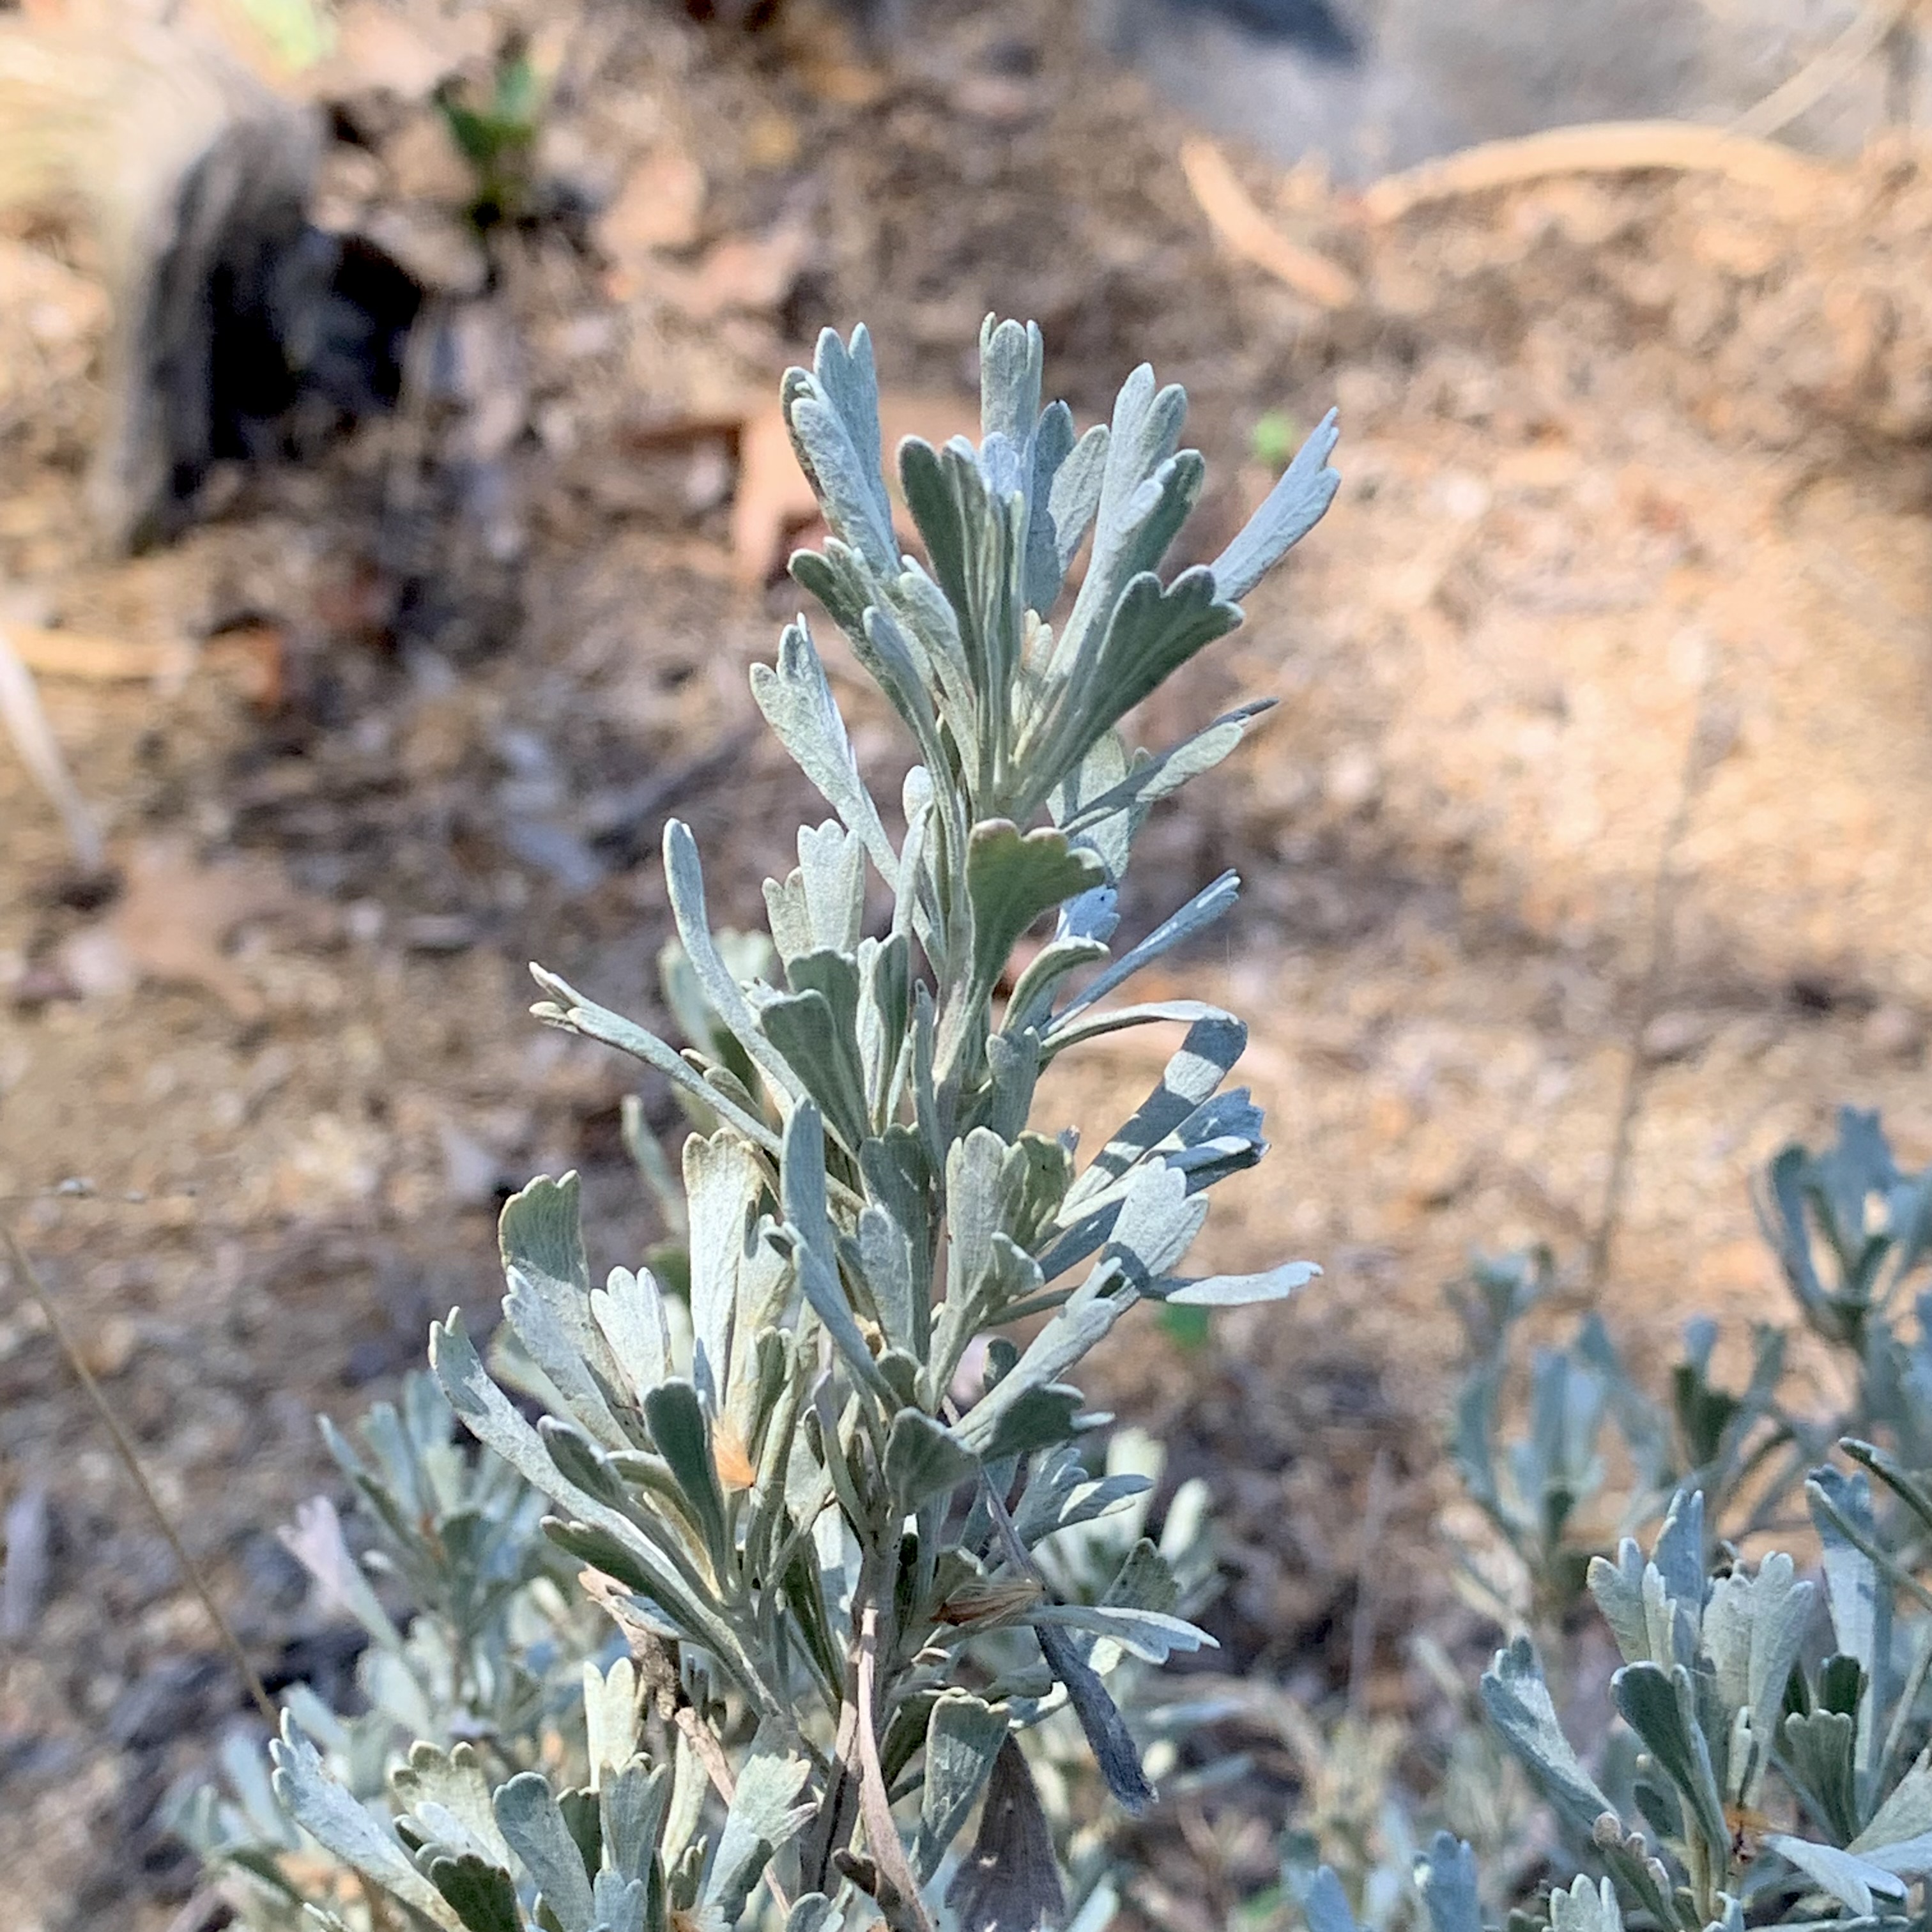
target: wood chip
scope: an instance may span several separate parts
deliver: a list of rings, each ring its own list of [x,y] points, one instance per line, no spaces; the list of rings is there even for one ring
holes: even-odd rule
[[[1217,146],[1204,138],[1193,138],[1183,142],[1179,160],[1188,184],[1218,238],[1230,253],[1271,274],[1304,299],[1328,310],[1346,308],[1356,302],[1360,290],[1354,278],[1327,257],[1291,239],[1269,220],[1250,196]]]
[[[16,623],[8,627],[8,638],[20,662],[38,676],[107,682],[181,677],[193,668],[197,656],[194,645],[183,640],[152,644]]]

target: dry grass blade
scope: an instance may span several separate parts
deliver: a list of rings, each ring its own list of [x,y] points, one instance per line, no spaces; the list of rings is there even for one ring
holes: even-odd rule
[[[1198,137],[1182,142],[1179,160],[1189,187],[1217,237],[1229,252],[1269,273],[1304,298],[1325,309],[1340,310],[1353,305],[1359,295],[1355,278],[1324,256],[1292,240],[1268,219],[1244,188],[1225,157],[1213,142]]]
[[[1388,224],[1432,203],[1562,175],[1658,171],[1712,172],[1768,194],[1786,205],[1786,212],[1810,206],[1820,192],[1840,183],[1844,171],[1768,142],[1715,128],[1666,120],[1579,124],[1526,136],[1480,144],[1378,181],[1365,192],[1360,205],[1370,221]]]
[[[148,1478],[138,1455],[105,1395],[62,1322],[54,1298],[10,1228],[0,1221],[0,1244],[17,1279],[39,1308],[58,1349],[98,1415],[115,1448],[187,1580],[235,1664],[250,1699],[272,1731],[280,1723],[277,1708],[230,1622],[217,1603],[204,1575],[185,1547],[176,1528]]]
[[[8,628],[0,626],[0,716],[25,764],[60,814],[79,866],[86,872],[98,873],[104,868],[105,856],[100,832],[74,782],[40,702],[32,675],[10,641]]]

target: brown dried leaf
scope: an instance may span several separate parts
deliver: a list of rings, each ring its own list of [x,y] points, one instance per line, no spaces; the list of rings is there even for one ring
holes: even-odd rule
[[[763,236],[730,237],[714,245],[692,273],[673,276],[667,271],[661,278],[668,297],[693,320],[709,322],[733,311],[766,311],[778,307],[790,294],[812,251],[813,238],[802,223],[782,222]]]
[[[261,992],[222,949],[236,928],[251,920],[287,911],[297,904],[296,896],[274,865],[257,859],[235,859],[212,867],[200,865],[178,843],[155,840],[138,847],[128,865],[124,892],[104,923],[139,976],[149,981],[200,986],[223,1001],[238,1020],[253,1022],[265,1010]]]
[[[681,250],[693,245],[699,238],[706,185],[703,172],[692,157],[681,148],[666,148],[652,152],[632,172],[615,200],[597,223],[598,240],[614,263],[610,292],[620,300],[635,294],[657,251]]]

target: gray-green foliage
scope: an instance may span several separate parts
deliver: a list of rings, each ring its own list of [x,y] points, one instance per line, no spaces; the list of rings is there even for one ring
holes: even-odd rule
[[[1455,1419],[1454,1454],[1469,1493],[1518,1559],[1528,1590],[1500,1611],[1541,1634],[1516,1635],[1480,1679],[1487,1721],[1548,1806],[1559,1849],[1532,1853],[1554,1887],[1528,1897],[1523,1865],[1480,1889],[1469,1844],[1442,1832],[1416,1854],[1415,1911],[1438,1932],[1480,1932],[1484,1908],[1509,1907],[1511,1926],[1582,1932],[1806,1925],[1924,1926],[1932,1869],[1932,1593],[1926,1574],[1932,1515],[1932,1295],[1910,1294],[1927,1264],[1932,1172],[1903,1174],[1873,1115],[1844,1110],[1835,1143],[1821,1154],[1791,1146],[1772,1162],[1761,1193],[1762,1219],[1804,1327],[1838,1359],[1843,1405],[1822,1415],[1804,1414],[1784,1374],[1790,1336],[1771,1323],[1755,1330],[1747,1385],[1731,1390],[1712,1378],[1713,1327],[1694,1322],[1665,1402],[1652,1400],[1626,1372],[1600,1321],[1587,1317],[1572,1348],[1534,1357],[1525,1432],[1508,1441],[1501,1420],[1510,1333],[1555,1279],[1547,1256],[1482,1264],[1462,1304],[1476,1358]],[[1579,1729],[1574,1610],[1584,1594],[1621,1658],[1594,1730]],[[1777,1551],[1749,1560],[1738,1549],[1802,1506],[1817,1554],[1813,1575]],[[1294,1888],[1313,1932],[1347,1932],[1354,1922],[1341,1882],[1329,1871]],[[1662,1517],[1647,1553],[1630,1533],[1595,1549],[1578,1519],[1586,1505],[1632,1529]],[[1544,1654],[1561,1660],[1553,1690]]]
[[[400,1484],[362,1485],[428,1616],[400,1633],[347,1564],[338,1594],[388,1653],[428,1645],[454,1702],[426,1697],[408,1750],[292,1712],[274,1748],[274,1791],[294,1825],[410,1918],[458,1932],[649,1932],[758,1918],[808,1932],[863,1918],[920,1932],[944,1915],[970,1932],[1025,1932],[1064,1908],[1054,1834],[1074,1741],[1130,1811],[1154,1796],[1131,1708],[1139,1669],[1210,1641],[1186,1616],[1204,1586],[1198,1537],[1138,1534],[1144,1475],[1090,1471],[1080,1439],[1098,1423],[1068,1376],[1138,1301],[1226,1305],[1283,1298],[1316,1272],[1298,1262],[1250,1276],[1185,1274],[1209,1188],[1264,1152],[1260,1112],[1226,1082],[1246,1041],[1239,1020],[1202,1001],[1115,999],[1131,976],[1228,909],[1237,882],[1220,879],[1137,945],[1114,948],[1118,890],[1135,836],[1154,804],[1232,751],[1256,708],[1236,711],[1164,752],[1134,749],[1120,728],[1132,706],[1240,619],[1242,596],[1322,514],[1336,487],[1324,423],[1246,530],[1213,566],[1158,572],[1202,485],[1200,455],[1178,448],[1185,398],[1137,370],[1106,424],[1078,436],[1064,404],[1042,407],[1039,330],[989,320],[981,338],[983,440],[901,446],[897,467],[926,561],[902,551],[884,481],[870,341],[830,334],[782,386],[784,415],[831,534],[792,562],[910,732],[918,757],[895,809],[872,794],[803,616],[752,680],[760,710],[834,815],[798,833],[796,868],[765,884],[768,949],[716,932],[691,830],[667,827],[664,873],[680,945],[670,977],[694,1045],[681,1052],[538,968],[542,1020],[630,1053],[671,1082],[702,1125],[683,1148],[684,1296],[645,1268],[592,1275],[573,1177],[532,1181],[503,1212],[504,1334],[487,1360],[455,1314],[432,1330],[434,1376],[482,1459],[437,1451],[439,1530],[467,1484],[542,1497],[542,1526],[472,1512],[430,1552],[418,1521],[387,1521]],[[1029,1125],[1041,1070],[1101,1034],[1148,1024],[1183,1030],[1158,1084],[1089,1159],[1072,1135]],[[275,1857],[243,1817],[204,1805],[196,1836],[274,1884]],[[340,1886],[333,1910],[373,1924],[354,1887]],[[602,1644],[582,1634],[585,1598],[608,1618]]]

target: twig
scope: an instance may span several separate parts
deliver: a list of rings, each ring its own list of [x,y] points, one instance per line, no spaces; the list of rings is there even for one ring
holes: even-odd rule
[[[1716,760],[1716,721],[1702,703],[1688,744],[1676,799],[1660,838],[1653,880],[1648,956],[1636,992],[1627,1036],[1623,1077],[1612,1134],[1610,1160],[1600,1212],[1585,1254],[1584,1287],[1592,1299],[1601,1292],[1607,1280],[1614,1240],[1627,1192],[1634,1132],[1648,1080],[1648,1067],[1645,1041],[1669,968],[1676,895],[1672,885],[1675,858],[1702,782]]]
[[[217,1603],[202,1574],[185,1547],[173,1523],[150,1482],[134,1448],[99,1384],[67,1333],[50,1292],[10,1226],[0,1221],[0,1238],[14,1271],[40,1309],[60,1352],[98,1413],[119,1457],[234,1664],[253,1702],[272,1730],[279,1726],[279,1712],[229,1621]]]
[[[1378,1448],[1370,1471],[1363,1514],[1360,1556],[1357,1565],[1356,1600],[1352,1623],[1347,1700],[1349,1709],[1359,1713],[1366,1696],[1367,1677],[1372,1657],[1376,1604],[1373,1582],[1379,1571],[1380,1548],[1389,1504],[1388,1453]]]
[[[1232,254],[1264,270],[1305,299],[1326,310],[1343,310],[1355,303],[1360,292],[1354,278],[1325,256],[1292,240],[1271,223],[1251,199],[1218,147],[1204,137],[1184,140],[1178,154],[1182,171],[1197,202],[1219,238]]]
[[[876,1738],[875,1688],[878,1616],[877,1606],[868,1604],[862,1610],[857,1672],[857,1737],[862,1770],[861,1807],[870,1856],[884,1882],[901,1895],[905,1919],[920,1932],[934,1931],[892,1814]]]
[[[1431,203],[1562,175],[1653,171],[1709,172],[1802,204],[1844,178],[1843,170],[1800,155],[1774,143],[1697,124],[1667,120],[1579,124],[1520,138],[1483,143],[1377,182],[1362,196],[1363,212],[1372,223],[1388,224]]]
[[[5,634],[16,656],[28,670],[38,675],[104,682],[147,681],[183,675],[194,669],[197,654],[193,644],[182,640],[155,644],[16,623]]]
[[[106,856],[100,832],[75,782],[40,704],[32,674],[10,640],[7,627],[0,625],[0,721],[5,724],[24,763],[60,814],[79,865],[90,874],[104,870]]]
[[[1787,127],[1881,50],[1888,38],[1913,10],[1918,0],[1869,0],[1838,36],[1782,84],[1731,124],[1730,130],[1733,135],[1767,138]]]

